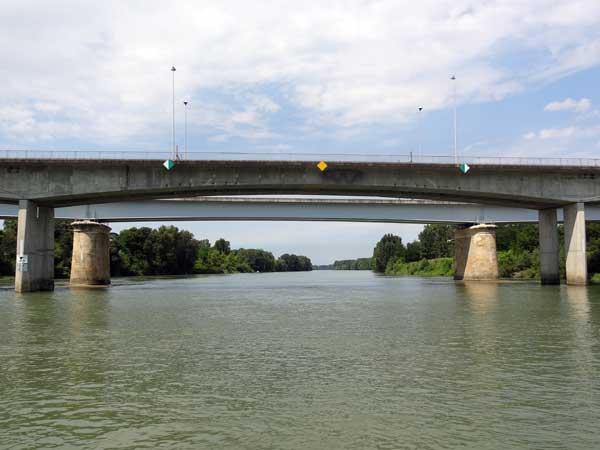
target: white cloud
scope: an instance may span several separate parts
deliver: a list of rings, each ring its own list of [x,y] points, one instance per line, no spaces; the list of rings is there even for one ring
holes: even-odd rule
[[[566,127],[564,128],[555,128],[543,129],[539,131],[538,135],[540,139],[555,139],[557,138],[562,139],[572,137],[577,133],[578,129],[574,127]]]
[[[250,139],[270,139],[279,135],[269,120],[283,108],[270,93],[274,90],[294,107],[304,109],[303,120],[314,128],[326,123],[343,128],[410,121],[417,106],[425,105],[428,112],[449,106],[453,98],[449,75],[456,72],[459,102],[495,101],[519,91],[541,78],[553,78],[600,63],[600,3],[596,0],[508,2],[501,0],[474,3],[469,0],[379,1],[305,2],[176,1],[166,5],[162,1],[44,2],[8,0],[0,3],[0,26],[2,30],[0,108],[16,108],[2,127],[3,139],[78,138],[91,143],[106,145],[135,143],[141,146],[168,140],[171,90],[170,65],[176,64],[176,97],[191,99],[190,126],[209,128],[216,136],[239,136]],[[516,48],[532,50],[545,55],[541,62],[516,68],[499,62]],[[236,92],[242,100],[231,103],[206,94]]]
[[[562,101],[558,101],[552,102],[546,105],[544,109],[546,111],[554,112],[559,111],[571,111],[575,112],[580,113],[588,111],[591,107],[592,103],[588,98],[582,98],[579,100],[575,100],[569,97]]]
[[[580,139],[593,138],[600,135],[600,126],[581,127],[569,126],[570,127],[554,128],[549,128],[543,129],[538,132],[530,132],[524,135],[524,138],[528,140],[538,139],[542,140],[563,139]]]

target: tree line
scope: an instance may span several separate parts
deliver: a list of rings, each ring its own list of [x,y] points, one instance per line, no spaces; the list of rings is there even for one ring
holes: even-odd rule
[[[284,254],[277,258],[270,252],[260,249],[231,249],[230,241],[219,239],[212,244],[206,239],[197,240],[190,231],[181,230],[174,226],[162,226],[157,229],[146,227],[136,227],[125,229],[118,233],[110,233],[110,263],[112,276],[212,274],[247,272],[277,272],[310,271],[313,267],[310,259],[304,255]],[[55,224],[55,278],[69,278],[70,272],[73,238],[70,222],[57,220]],[[0,275],[14,276],[16,253],[16,234],[17,228],[15,220],[6,220],[0,234]]]
[[[404,245],[401,238],[392,234],[385,234],[374,248],[372,268],[376,272],[394,275],[404,274],[449,276],[453,274],[454,254],[454,237],[455,225],[432,224],[426,225],[415,241]],[[514,278],[531,279],[540,277],[538,225],[534,224],[501,224],[496,227],[496,242],[499,272],[502,278]],[[591,278],[600,281],[600,224],[588,222],[586,226],[588,272]],[[561,224],[558,228],[560,246],[561,272],[565,276],[564,253],[564,230]]]

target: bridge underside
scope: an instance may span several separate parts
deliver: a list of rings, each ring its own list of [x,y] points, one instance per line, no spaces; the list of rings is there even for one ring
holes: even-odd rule
[[[445,223],[449,224],[482,223],[538,223],[538,211],[531,209],[491,205],[413,200],[345,199],[226,197],[200,197],[200,198],[157,200],[58,207],[54,209],[55,219],[75,220],[91,218],[100,222],[160,222],[183,221],[315,221],[405,223]],[[17,217],[18,206],[13,204],[0,204],[0,219]],[[600,221],[600,205],[586,205],[586,221]],[[557,222],[563,222],[562,209],[557,209]]]

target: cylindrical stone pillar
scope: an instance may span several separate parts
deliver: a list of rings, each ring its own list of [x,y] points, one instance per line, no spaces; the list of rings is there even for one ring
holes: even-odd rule
[[[455,270],[454,279],[459,280],[493,280],[498,279],[499,275],[496,250],[496,244],[495,225],[485,224],[482,224],[456,230],[455,235]]]
[[[73,246],[70,281],[71,286],[85,287],[88,286],[103,286],[110,285],[109,227],[104,224],[89,220],[76,221],[72,225],[74,234],[73,239]]]

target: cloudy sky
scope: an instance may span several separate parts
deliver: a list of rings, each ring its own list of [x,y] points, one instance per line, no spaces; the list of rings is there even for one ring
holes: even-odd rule
[[[600,4],[599,0],[407,1],[169,1],[47,1],[3,0],[0,5],[0,149],[65,149],[168,150],[171,143],[171,66],[176,65],[177,141],[183,145],[183,100],[189,101],[188,138],[189,151],[208,152],[362,153],[367,154],[419,152],[446,156],[452,152],[452,120],[453,86],[449,75],[456,74],[460,153],[465,155],[600,156]],[[184,223],[199,237],[228,237],[234,246],[258,246],[280,253],[287,250],[306,254],[319,264],[333,259],[368,255],[383,232],[394,232],[411,241],[419,231],[418,226],[370,224],[262,223]]]

